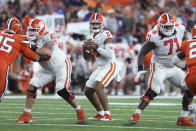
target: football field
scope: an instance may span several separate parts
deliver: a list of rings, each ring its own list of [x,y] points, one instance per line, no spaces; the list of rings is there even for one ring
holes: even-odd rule
[[[176,125],[176,121],[181,111],[181,98],[167,98],[157,97],[146,109],[143,113],[140,120],[138,124],[134,126],[127,126],[131,114],[136,110],[137,104],[139,100],[139,97],[121,96],[123,97],[115,96],[109,96],[109,105],[111,113],[113,117],[113,121],[104,122],[102,121],[96,121],[88,120],[88,117],[92,117],[96,114],[95,110],[86,98],[87,97],[82,96],[76,97],[78,101],[85,111],[87,120],[87,125],[79,125],[75,124],[76,119],[76,115],[74,110],[64,101],[58,97],[49,96],[43,97],[38,97],[32,111],[33,123],[29,124],[14,124],[13,120],[17,119],[23,110],[25,105],[25,101],[24,96],[7,96],[0,104],[0,131],[66,131],[110,131],[148,131],[196,131],[196,127],[180,127]]]

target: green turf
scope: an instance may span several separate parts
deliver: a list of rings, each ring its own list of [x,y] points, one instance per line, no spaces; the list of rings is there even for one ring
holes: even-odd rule
[[[109,122],[97,121],[93,121],[87,120],[88,125],[79,125],[75,124],[76,119],[76,115],[74,110],[66,103],[60,99],[37,99],[32,111],[33,120],[33,124],[16,124],[12,121],[16,119],[20,115],[24,108],[25,99],[15,99],[4,99],[0,104],[0,131],[62,131],[68,130],[71,131],[122,131],[126,130],[131,131],[152,131],[156,130],[161,131],[172,131],[176,130],[185,131],[196,131],[196,127],[180,127],[176,125],[176,121],[181,111],[181,105],[173,106],[151,106],[147,107],[145,111],[142,114],[141,118],[139,122],[136,126],[128,126],[127,124],[131,114],[134,112],[137,106],[135,105],[118,105],[118,103],[136,103],[140,100],[135,98],[120,99],[122,98],[114,99],[109,99],[109,104],[110,110],[114,120]],[[80,99],[82,100],[77,100],[84,109],[86,113],[86,118],[91,117],[96,114],[95,110],[89,102],[85,99]],[[180,104],[182,100],[178,99],[157,99],[152,102],[155,103],[163,103]]]

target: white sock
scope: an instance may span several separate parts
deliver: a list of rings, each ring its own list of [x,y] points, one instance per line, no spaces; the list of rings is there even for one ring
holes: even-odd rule
[[[140,116],[142,111],[140,110],[142,109],[136,109],[135,113],[138,113]]]
[[[27,112],[31,113],[31,109],[27,108],[25,108],[24,111]]]
[[[102,116],[104,115],[104,111],[98,111],[98,114]]]
[[[75,109],[76,110],[80,110],[81,108],[79,104]]]
[[[111,115],[110,112],[111,111],[104,111],[106,115],[107,114]]]
[[[182,110],[181,113],[181,117],[188,117],[188,111]]]

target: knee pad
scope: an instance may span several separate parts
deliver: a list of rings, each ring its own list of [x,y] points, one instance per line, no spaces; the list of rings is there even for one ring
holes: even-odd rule
[[[36,95],[37,91],[38,88],[34,86],[34,89],[33,90],[27,89],[27,98],[36,98],[37,94]]]
[[[184,104],[190,105],[188,104],[192,103],[194,95],[193,95],[191,91],[187,90],[189,91],[185,91],[182,102]]]
[[[148,89],[144,95],[143,94],[142,98],[145,102],[150,103],[151,100],[153,100],[153,98],[157,96],[157,92],[156,94],[151,88],[148,88]]]
[[[60,90],[56,93],[63,98],[65,100],[69,102],[70,102],[74,99],[74,95],[68,90],[64,88]]]

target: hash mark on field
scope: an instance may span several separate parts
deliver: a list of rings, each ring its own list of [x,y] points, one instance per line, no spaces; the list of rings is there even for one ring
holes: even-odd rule
[[[185,128],[181,129],[183,128],[168,128],[154,127],[156,128],[150,127],[143,127],[127,126],[110,126],[94,125],[82,125],[66,124],[30,124],[30,126],[52,126],[67,127],[89,127],[104,128],[117,128],[128,129],[132,128],[135,129],[139,129],[154,130],[175,130],[190,131],[195,130],[195,128],[193,129],[189,128],[183,129]],[[0,123],[0,125],[9,125],[16,126],[14,125],[21,126],[27,126],[27,124],[21,124],[5,123]]]

